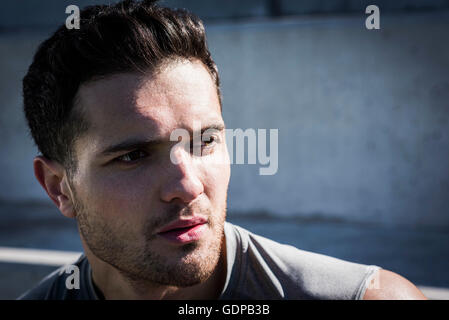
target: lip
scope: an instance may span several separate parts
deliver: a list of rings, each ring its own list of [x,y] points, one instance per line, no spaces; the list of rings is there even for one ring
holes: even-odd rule
[[[173,222],[161,229],[158,233],[158,235],[167,240],[173,243],[184,244],[196,241],[200,239],[207,228],[207,218],[200,216],[195,216],[189,219],[180,219]]]

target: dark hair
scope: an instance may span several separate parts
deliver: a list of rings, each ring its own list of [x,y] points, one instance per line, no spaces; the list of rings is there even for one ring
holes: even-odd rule
[[[219,78],[216,66],[207,47],[204,26],[199,18],[185,10],[165,8],[155,4],[155,0],[138,2],[130,0],[108,6],[104,5],[90,6],[80,12],[80,29],[68,29],[64,26],[59,27],[53,35],[41,44],[27,73],[23,80],[24,110],[32,136],[41,153],[47,158],[58,161],[68,168],[76,166],[76,161],[72,151],[75,140],[88,130],[88,124],[79,108],[73,108],[76,95],[81,84],[90,80],[120,72],[150,72],[166,61],[172,59],[198,59],[205,65],[216,85],[218,95],[220,100]]]

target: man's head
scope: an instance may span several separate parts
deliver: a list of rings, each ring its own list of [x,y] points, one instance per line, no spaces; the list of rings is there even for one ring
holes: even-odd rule
[[[219,90],[218,74],[206,46],[204,28],[199,20],[186,12],[160,8],[150,2],[140,3],[127,2],[113,7],[93,7],[81,12],[81,30],[60,30],[40,47],[24,81],[25,112],[34,138],[43,155],[34,159],[36,177],[64,215],[76,218],[84,245],[100,260],[114,267],[129,278],[168,285],[189,286],[203,281],[211,275],[217,264],[220,252],[226,208],[226,197],[230,174],[228,153],[226,148]],[[184,129],[193,134],[197,132],[194,124],[201,124],[201,131],[208,130],[210,136],[200,146],[202,153],[198,157],[169,138],[174,129]],[[183,242],[161,232],[173,223],[187,220],[206,222],[201,228],[188,234],[197,240]],[[171,155],[177,159],[176,163],[170,160]]]

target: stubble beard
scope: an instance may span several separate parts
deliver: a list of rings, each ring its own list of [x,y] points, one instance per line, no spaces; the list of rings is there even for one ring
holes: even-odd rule
[[[218,264],[224,239],[224,225],[226,214],[226,205],[219,214],[208,213],[209,218],[208,226],[212,232],[212,238],[207,241],[193,242],[174,248],[172,253],[162,254],[153,247],[155,242],[154,227],[157,223],[150,221],[144,226],[144,244],[139,247],[133,244],[139,243],[129,230],[115,230],[111,225],[107,223],[103,216],[91,211],[77,198],[75,207],[79,231],[89,249],[96,257],[117,269],[137,290],[152,286],[165,286],[188,287],[204,282],[212,275]]]

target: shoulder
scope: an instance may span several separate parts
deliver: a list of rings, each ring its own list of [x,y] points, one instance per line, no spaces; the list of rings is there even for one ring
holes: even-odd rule
[[[268,282],[276,284],[277,291],[282,298],[289,299],[362,299],[365,293],[368,280],[380,267],[355,263],[324,255],[299,249],[293,246],[277,242],[255,234],[237,226],[232,226],[240,241],[240,258],[244,267],[240,277],[240,288],[248,284],[248,279],[262,279],[256,282]],[[258,288],[259,284],[254,281],[250,285]]]
[[[60,267],[40,281],[34,288],[32,288],[17,298],[17,300],[58,300],[79,299],[85,290],[71,290],[72,287],[76,289],[75,283],[80,276],[80,273],[83,273],[87,261],[86,256],[82,255],[74,264],[65,265]],[[81,279],[86,277],[82,274]]]
[[[33,288],[27,291],[17,298],[17,300],[46,300],[50,299],[50,294],[53,288],[57,283],[59,276],[61,267],[48,275],[43,279]]]
[[[401,276],[388,270],[380,269],[373,276],[363,298],[365,300],[424,300],[428,299],[424,295],[413,283]]]

